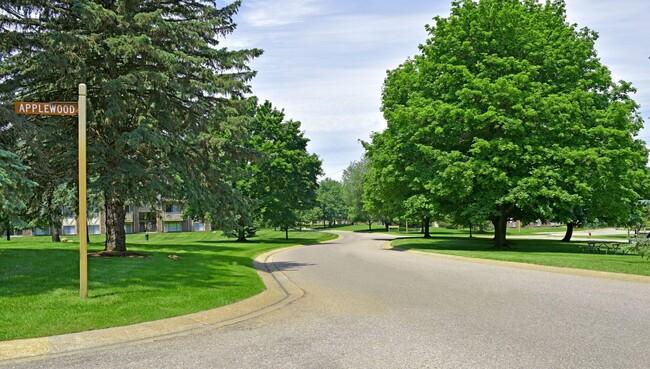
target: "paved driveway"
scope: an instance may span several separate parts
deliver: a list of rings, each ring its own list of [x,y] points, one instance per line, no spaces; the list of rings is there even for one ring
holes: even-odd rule
[[[131,343],[16,364],[17,368],[356,368],[650,368],[650,284],[625,282],[497,266],[382,249],[389,236],[343,233],[343,238],[333,243],[294,249],[275,255],[274,264],[306,293],[302,298],[281,309],[227,327],[206,329],[159,340]]]

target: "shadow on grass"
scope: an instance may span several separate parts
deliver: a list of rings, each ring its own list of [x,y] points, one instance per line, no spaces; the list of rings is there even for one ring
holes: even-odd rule
[[[298,245],[298,244],[307,246],[312,245],[322,244],[322,242],[309,238],[291,238],[291,236],[288,240],[282,239],[251,239],[251,241],[260,244],[276,245],[285,244],[289,246],[292,245]]]
[[[126,258],[88,258],[89,282],[89,289],[102,291],[119,288],[120,294],[128,294],[130,290],[163,289],[204,288],[217,289],[239,285],[238,280],[249,278],[256,278],[256,273],[241,273],[241,266],[252,269],[254,264],[251,258],[224,254],[224,250],[218,247],[187,245],[178,245],[172,250],[161,247],[137,247],[129,245],[152,256],[144,259]],[[59,290],[74,290],[79,288],[79,251],[59,248],[15,248],[4,248],[0,264],[0,297],[12,297],[37,295]],[[91,298],[101,296],[101,291],[99,295],[91,294]],[[112,295],[110,291],[102,295]]]
[[[501,250],[494,247],[494,241],[489,238],[462,238],[450,236],[438,236],[429,239],[419,238],[401,238],[394,246],[404,250],[416,249],[448,251],[502,252],[558,253],[582,253],[579,245],[584,245],[585,242],[568,243],[552,240],[527,240],[519,239],[507,241],[511,249]]]
[[[129,243],[129,247],[140,249],[145,252],[149,252],[159,250],[178,252],[240,252],[247,249],[249,246],[270,245],[286,245],[288,246],[301,244],[302,245],[312,245],[321,243],[316,240],[309,238],[300,238],[281,239],[261,239],[253,238],[249,239],[245,242],[236,242],[235,240],[193,241],[190,243],[168,244],[158,244],[142,242],[134,243]]]
[[[232,240],[182,240],[160,243],[142,240],[128,242],[128,250],[148,254],[150,258],[88,258],[89,290],[98,292],[97,296],[90,292],[91,298],[116,294],[111,289],[127,294],[133,290],[162,289],[169,290],[193,288],[202,289],[218,289],[242,285],[250,285],[258,278],[253,266],[254,255],[258,252],[296,244],[318,244],[317,240],[304,237],[295,237],[288,240],[280,239],[252,238],[250,243],[236,243]],[[30,296],[50,293],[54,291],[73,291],[79,289],[79,251],[77,243],[56,244],[33,240],[34,244],[5,244],[0,251],[0,297]],[[104,250],[103,243],[94,242],[88,245],[89,252]],[[300,268],[298,264],[281,266],[288,268]]]

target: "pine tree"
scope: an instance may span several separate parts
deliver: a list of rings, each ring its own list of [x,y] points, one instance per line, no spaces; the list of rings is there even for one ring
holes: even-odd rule
[[[115,0],[33,1],[4,1],[0,6],[0,96],[3,102],[20,100],[43,101],[75,101],[78,83],[87,83],[89,105],[88,128],[89,175],[91,188],[103,194],[106,214],[106,251],[126,251],[124,224],[126,203],[152,204],[164,197],[185,201],[196,214],[209,215],[217,221],[230,215],[229,206],[233,204],[232,172],[243,155],[241,144],[250,120],[251,101],[245,96],[250,92],[247,84],[254,74],[247,65],[248,60],[261,54],[260,50],[229,50],[219,46],[220,40],[234,30],[233,17],[240,5],[239,1],[219,9],[213,1],[152,1]],[[76,152],[74,140],[65,129],[49,129],[42,140],[67,141],[70,152]],[[61,118],[48,120],[63,127],[72,123]]]
[[[10,238],[10,233],[17,224],[20,219],[20,215],[26,208],[26,202],[35,184],[25,176],[25,171],[30,168],[22,164],[18,156],[9,151],[0,148],[0,228],[6,232],[8,241]]]

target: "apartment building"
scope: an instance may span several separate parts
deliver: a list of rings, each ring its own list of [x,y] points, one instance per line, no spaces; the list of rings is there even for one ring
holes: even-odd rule
[[[200,221],[195,221],[188,217],[183,217],[183,213],[184,209],[182,205],[174,203],[168,203],[152,207],[150,206],[130,206],[126,208],[125,223],[124,227],[127,234],[135,233],[156,232],[186,232],[211,231],[210,225]],[[91,213],[88,216],[88,234],[106,234],[105,223],[105,212]],[[77,235],[79,224],[75,214],[68,212],[64,210],[64,215],[62,227],[60,231],[60,235]],[[21,231],[23,236],[41,236],[50,235],[50,230],[46,228],[34,228]]]

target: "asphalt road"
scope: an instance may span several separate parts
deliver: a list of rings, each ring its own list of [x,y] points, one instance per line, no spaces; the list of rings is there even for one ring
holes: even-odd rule
[[[14,364],[15,368],[624,368],[650,368],[650,284],[634,283],[497,266],[382,249],[389,236],[343,233],[343,238],[333,243],[289,250],[276,255],[273,263],[306,293],[304,297],[282,308],[252,319],[226,327],[201,330],[159,340],[125,344]]]

